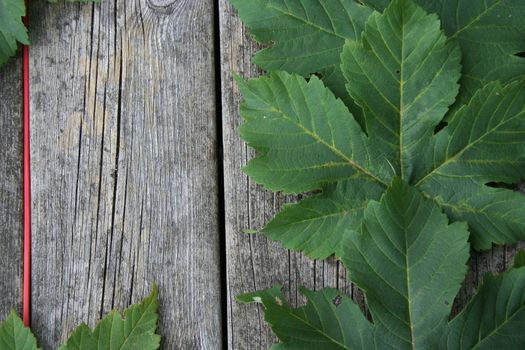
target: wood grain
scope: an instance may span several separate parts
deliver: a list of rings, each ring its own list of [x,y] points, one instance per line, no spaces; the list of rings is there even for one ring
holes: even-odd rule
[[[33,325],[42,347],[55,349],[80,322],[85,321],[90,325],[113,308],[121,309],[143,298],[156,282],[160,289],[160,330],[164,349],[217,349],[221,347],[220,279],[217,172],[213,23],[213,4],[211,0],[116,0],[97,4],[48,4],[44,1],[33,2],[30,13],[32,26],[32,83],[33,231]]]
[[[4,319],[12,308],[21,311],[22,266],[22,243],[23,239],[22,226],[22,175],[21,171],[22,161],[22,113],[21,56],[19,54],[0,70],[0,130],[0,256],[0,322]]]

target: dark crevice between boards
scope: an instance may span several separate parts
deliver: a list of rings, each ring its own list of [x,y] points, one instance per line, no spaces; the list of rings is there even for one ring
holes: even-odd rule
[[[98,164],[99,170],[98,174],[97,207],[95,216],[96,218],[96,222],[99,222],[101,201],[102,199],[102,189],[103,171],[104,157],[105,137],[106,121],[105,104],[107,96],[105,89],[103,98],[102,125],[102,130],[100,148],[100,155]],[[99,54],[100,47],[97,43],[96,51],[94,48],[95,16],[95,10],[92,6],[91,31],[91,39],[90,61],[89,66],[91,67],[93,60],[96,60]],[[103,273],[102,292],[100,301],[99,318],[102,318],[104,311],[104,298],[106,286],[106,277],[108,262],[108,257],[106,253],[106,257],[104,262]],[[96,115],[97,111],[97,93],[99,85],[98,82],[98,69],[96,69],[94,77],[94,92],[93,111],[93,115]],[[95,241],[98,241],[99,237],[99,225],[95,225]],[[89,74],[89,85],[87,86],[91,87],[91,74]],[[109,236],[106,240],[106,248],[108,245]],[[100,22],[99,24],[98,31],[100,31]],[[87,92],[85,93],[89,94],[89,87]],[[112,246],[110,242],[108,246]]]
[[[123,192],[124,192],[122,201],[123,205],[121,224],[122,229],[120,237],[119,258],[118,271],[115,272],[113,282],[114,287],[113,294],[113,302],[115,299],[115,295],[117,288],[117,274],[121,276],[122,260],[122,256],[124,245],[124,236],[125,232],[124,230],[126,219],[126,207],[128,192],[129,164],[126,168],[124,177]],[[133,260],[132,265],[132,274],[131,278],[132,282],[129,286],[129,303],[131,306],[133,299],[133,283],[134,277],[133,275],[135,271],[135,264]],[[130,257],[133,255],[130,251]],[[132,249],[130,246],[130,250]]]
[[[217,168],[217,186],[218,204],[217,209],[218,221],[220,273],[220,296],[221,300],[220,305],[221,314],[220,316],[222,343],[222,348],[227,350],[228,344],[228,323],[227,312],[228,308],[227,291],[227,268],[226,245],[225,212],[224,168],[223,139],[222,125],[223,127],[222,108],[221,65],[220,28],[220,7],[219,0],[213,0],[213,27],[215,90],[216,133],[216,138],[217,146],[216,150]]]
[[[123,60],[122,55],[118,58],[120,59],[119,74],[119,88],[117,101],[116,130],[116,135],[115,156],[113,168],[111,173],[113,178],[113,193],[112,200],[111,223],[109,236],[106,240],[106,255],[104,264],[102,292],[100,302],[100,312],[99,317],[102,318],[104,314],[104,309],[106,290],[106,286],[108,278],[108,268],[115,232],[116,205],[117,197],[118,177],[121,136],[121,124],[122,104],[123,72]],[[116,277],[114,274],[113,279],[113,287],[111,301],[111,309],[115,309],[115,281]],[[103,156],[104,151],[103,146],[101,150]],[[100,167],[104,166],[101,161]],[[105,119],[105,110],[104,112],[104,121]],[[108,75],[109,73],[109,66],[108,68]],[[101,186],[101,179],[99,184]]]
[[[77,159],[77,170],[76,175],[75,194],[74,217],[74,221],[72,222],[77,222],[79,206],[79,193],[80,175],[82,163],[81,160],[82,153],[83,133],[83,121],[86,116],[87,112],[88,94],[88,89],[84,89],[83,99],[82,102],[83,106],[82,109],[83,113],[80,120],[79,125],[79,135]],[[90,87],[90,78],[91,66],[92,60],[90,59],[87,66],[86,73],[86,80],[87,78],[86,86]],[[93,253],[92,249],[89,249],[89,253],[88,276],[91,276],[91,272]],[[93,51],[93,30],[91,30],[90,36],[89,57],[92,57]],[[92,5],[91,10],[91,28],[93,28],[94,20],[94,9]],[[72,241],[75,236],[75,232],[72,232]]]
[[[121,141],[122,113],[122,100],[123,78],[123,59],[121,54],[120,58],[119,77],[119,88],[117,104],[117,110],[116,141],[116,147],[113,173],[114,175],[113,191],[112,206],[110,238],[111,243],[108,247],[109,252],[106,252],[107,262],[113,246],[113,241],[115,237],[115,224],[117,200],[117,194],[119,174],[119,162]],[[115,309],[115,302],[116,276],[117,272],[115,270],[113,278],[113,287],[111,305],[111,309]],[[121,256],[122,241],[120,243],[120,254]],[[105,279],[106,279],[107,270],[105,270]]]
[[[118,85],[119,87],[117,101],[117,127],[115,159],[114,165],[111,171],[111,176],[114,180],[112,208],[111,239],[114,239],[117,198],[120,153],[122,118],[122,101],[123,79],[123,57],[121,52],[119,59],[119,76]],[[120,269],[122,261],[123,240],[122,233],[120,231],[119,238],[118,270],[116,265],[113,273],[112,290],[111,305],[111,309],[115,309],[116,305],[115,304],[117,285],[117,274],[120,274]],[[115,0],[113,9],[114,13],[114,45],[113,49],[117,52],[118,36],[117,13],[117,1]],[[122,216],[122,225],[125,221],[127,189],[128,170],[126,169],[124,185],[123,211]],[[110,67],[108,63],[108,69],[107,74],[110,75]],[[113,244],[109,247],[112,249]]]

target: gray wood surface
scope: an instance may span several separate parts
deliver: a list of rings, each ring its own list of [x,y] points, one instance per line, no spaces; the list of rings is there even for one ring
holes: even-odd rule
[[[1,322],[12,308],[21,311],[22,263],[22,244],[23,240],[22,225],[22,176],[21,172],[22,160],[22,114],[21,59],[19,55],[10,61],[7,65],[0,69],[0,238],[0,320]]]
[[[99,317],[114,308],[121,309],[143,298],[155,282],[160,286],[160,330],[164,349],[220,349],[222,341],[221,329],[217,167],[213,23],[213,0],[117,0],[97,4],[49,4],[45,1],[31,2],[32,75],[33,237],[33,324],[37,337],[44,348],[53,349],[83,320],[92,326]]]

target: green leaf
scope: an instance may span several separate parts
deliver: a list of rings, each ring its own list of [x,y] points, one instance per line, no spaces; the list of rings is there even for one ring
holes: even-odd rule
[[[361,179],[357,179],[351,182],[344,181],[326,186],[321,194],[307,198],[297,204],[288,205],[261,231],[271,239],[282,242],[284,247],[295,251],[302,251],[307,255],[316,259],[323,259],[333,254],[334,248],[340,245],[344,237],[345,230],[349,227],[358,227],[361,223],[363,211],[370,199],[379,199],[383,191],[382,187],[370,182]]]
[[[342,260],[347,268],[351,280],[364,290],[369,308],[376,326],[377,344],[384,344],[378,348],[417,349],[434,349],[437,337],[443,332],[455,297],[467,270],[466,263],[469,257],[468,231],[465,223],[449,224],[447,216],[431,201],[426,199],[415,189],[410,187],[399,179],[395,179],[391,187],[379,202],[371,202],[365,211],[363,224],[360,234],[349,236],[343,247]]]
[[[266,70],[281,70],[306,76],[316,72],[321,74],[325,82],[337,96],[346,100],[347,96],[344,79],[340,70],[340,54],[346,40],[354,41],[358,39],[364,27],[365,21],[372,12],[370,8],[363,6],[354,0],[336,1],[310,0],[293,1],[279,0],[231,0],[245,24],[249,27],[254,38],[261,43],[274,43],[271,47],[264,49],[255,55],[254,62]]]
[[[487,84],[474,95],[469,103],[451,114],[447,125],[441,123],[458,90],[459,66],[459,53],[456,45],[445,39],[435,15],[427,15],[409,0],[394,0],[383,14],[375,13],[369,17],[361,42],[348,42],[344,45],[342,70],[348,81],[348,91],[364,111],[362,123],[366,128],[366,133],[344,104],[314,75],[308,81],[298,75],[275,71],[267,77],[238,82],[244,98],[241,113],[245,121],[241,128],[241,135],[259,154],[245,167],[245,172],[257,182],[272,190],[293,193],[322,190],[322,194],[285,209],[262,232],[290,249],[302,251],[312,258],[324,258],[337,250],[343,237],[358,229],[361,217],[360,210],[368,200],[378,198],[396,176],[419,189],[425,197],[434,200],[453,220],[467,221],[472,234],[471,241],[474,249],[488,249],[494,244],[514,243],[525,238],[525,196],[507,189],[491,187],[492,183],[516,183],[525,178],[525,83],[516,82],[504,87],[498,82]],[[355,200],[346,193],[358,196]]]
[[[475,95],[470,103],[455,114],[447,127],[433,137],[432,157],[421,157],[421,164],[425,163],[427,169],[420,175],[416,176],[415,185],[439,203],[454,220],[467,220],[473,233],[472,242],[476,249],[489,249],[493,243],[501,244],[512,243],[524,238],[525,226],[525,197],[519,193],[504,189],[487,187],[487,183],[493,182],[516,183],[525,177],[525,92],[523,83],[514,83],[502,88],[499,82],[489,84]]]
[[[348,82],[347,87],[349,94],[364,111],[364,126],[375,147],[381,149],[383,154],[389,158],[397,174],[406,179],[411,179],[414,168],[418,163],[414,161],[448,110],[449,106],[454,102],[459,87],[457,83],[460,77],[460,52],[458,46],[447,40],[440,28],[439,19],[434,15],[429,15],[410,1],[402,0],[395,0],[383,15],[375,13],[368,19],[361,43],[349,42],[345,45],[342,55],[342,70]]]
[[[157,313],[158,305],[158,291],[155,286],[151,294],[141,302],[143,303],[133,305],[124,312],[124,319],[118,312],[113,311],[106,316],[101,320],[92,332],[85,324],[80,325],[72,334],[66,344],[61,347],[60,350],[89,350],[104,349],[111,350],[115,349],[130,350],[154,350],[159,348],[160,344],[160,336],[155,334],[158,317]]]
[[[521,349],[525,348],[525,302],[525,267],[511,269],[496,277],[489,274],[485,278],[477,293],[473,299],[460,314],[451,321],[448,342],[448,349],[475,349],[479,350],[506,349]]]
[[[273,349],[300,350],[304,349],[315,350],[370,349],[372,342],[372,327],[362,314],[359,308],[351,299],[334,289],[324,289],[318,292],[312,292],[301,288],[301,293],[305,295],[308,301],[306,305],[297,309],[290,308],[282,294],[280,285],[271,289],[243,295],[237,297],[238,301],[244,303],[258,302],[264,306],[265,314],[265,319],[282,343],[271,348]]]
[[[461,104],[467,102],[474,93],[491,81],[498,80],[502,82],[508,82],[523,77],[525,73],[525,59],[515,55],[525,51],[525,23],[523,19],[525,15],[525,3],[521,0],[487,0],[483,1],[461,0],[418,0],[415,1],[431,13],[436,13],[440,16],[443,28],[448,36],[459,43],[463,56],[463,75],[461,83],[462,87],[458,100]],[[364,2],[371,5],[380,10],[385,9],[391,0],[364,0]]]
[[[525,251],[521,250],[517,252],[514,258],[513,265],[513,267],[517,268],[524,267],[525,265]]]
[[[29,40],[26,29],[22,21],[22,18],[25,14],[25,5],[24,0],[0,0],[0,66],[4,65],[8,60],[12,56],[17,52],[17,42],[24,44],[29,44]]]
[[[9,58],[15,55],[19,43],[26,45],[29,45],[29,39],[27,29],[22,21],[22,17],[26,15],[25,0],[0,0],[0,68],[7,62]],[[79,2],[83,3],[94,2],[98,3],[101,0],[65,0],[69,2]],[[50,2],[58,2],[58,0],[47,0]]]
[[[479,183],[496,182],[515,183],[521,181],[524,175],[523,168],[525,164],[525,103],[524,82],[518,82],[502,87],[499,82],[493,82],[477,92],[467,106],[454,114],[448,126],[436,135],[432,152],[435,154],[424,173],[415,179],[416,183],[421,184],[439,176],[452,177],[466,177],[465,172],[472,173],[468,177]]]
[[[91,329],[85,324],[81,324],[70,336],[66,344],[61,347],[60,350],[91,350],[98,349],[97,345],[97,341],[94,336]]]
[[[373,350],[448,349],[522,349],[525,345],[525,267],[514,267],[499,276],[487,276],[479,291],[462,312],[451,321],[448,320],[454,299],[466,274],[469,251],[467,227],[465,223],[449,223],[448,218],[433,201],[427,199],[416,189],[396,178],[379,202],[372,201],[365,211],[362,225],[358,233],[347,236],[341,254],[351,280],[363,291],[374,323],[369,323],[350,299],[333,289],[326,289],[316,292],[301,290],[307,299],[307,304],[294,310],[286,302],[279,287],[240,296],[237,300],[243,303],[257,302],[263,304],[266,320],[281,342],[271,349],[369,349]]]
[[[388,176],[387,169],[368,169],[373,159],[370,154],[366,136],[341,100],[336,99],[332,92],[314,75],[307,83],[302,77],[281,72],[277,72],[264,77],[247,81],[237,80],[245,100],[240,109],[245,122],[241,127],[241,135],[250,146],[261,152],[260,156],[249,163],[244,170],[250,176],[270,189],[290,193],[295,193],[317,189],[330,182],[358,177],[380,184],[385,184],[384,178]]]
[[[5,350],[37,350],[37,343],[35,338],[30,329],[24,326],[22,321],[13,310],[4,322],[0,326],[0,349]]]
[[[300,76],[277,71],[269,76],[245,82],[237,79],[245,99],[241,107],[241,113],[246,121],[241,127],[241,135],[252,147],[259,151],[259,156],[248,163],[244,170],[250,176],[270,189],[292,193],[320,189],[324,189],[323,195],[308,199],[294,207],[288,207],[264,229],[263,233],[281,242],[290,249],[303,250],[311,257],[324,258],[334,253],[344,234],[341,225],[359,225],[361,214],[366,200],[378,197],[386,183],[384,179],[388,179],[392,170],[387,162],[379,163],[380,156],[372,153],[368,139],[343,103],[314,76],[307,82]],[[348,182],[336,185],[324,186],[335,180],[348,180]]]

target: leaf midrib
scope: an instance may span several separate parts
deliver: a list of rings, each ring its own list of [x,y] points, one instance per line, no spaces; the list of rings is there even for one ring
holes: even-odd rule
[[[410,328],[410,337],[411,341],[412,349],[416,349],[415,342],[415,335],[414,324],[411,319],[413,319],[412,312],[413,305],[412,304],[413,301],[411,295],[411,286],[410,271],[409,256],[408,258],[409,253],[408,234],[405,228],[405,246],[406,252],[405,256],[406,274],[407,296],[406,296],[408,303],[408,324]]]
[[[405,54],[405,25],[404,12],[401,12],[401,52],[400,77],[399,84],[400,88],[399,127],[399,154],[401,178],[405,178],[404,171],[404,162],[403,151],[404,139],[403,126],[405,109],[404,108],[404,86]],[[411,284],[410,273],[408,236],[405,230],[405,246],[406,252],[405,256],[407,296],[406,296],[408,303],[408,324],[410,328],[410,339],[412,348],[415,349],[414,325],[412,321],[412,313]]]
[[[332,217],[341,216],[345,216],[352,213],[361,211],[365,209],[367,205],[363,205],[361,206],[337,211],[327,214],[319,214],[318,216],[310,217],[301,220],[295,221],[292,222],[285,225],[282,225],[283,227],[295,225],[301,223],[309,222],[314,221],[320,220]]]
[[[404,83],[405,58],[405,25],[404,12],[401,12],[401,39],[401,51],[400,78],[399,82],[400,90],[400,97],[399,118],[400,116],[399,125],[399,150],[400,168],[401,178],[404,179],[405,178],[404,171],[404,160],[403,153],[404,135],[403,131],[404,129],[403,125],[404,113],[406,112],[404,108]]]

